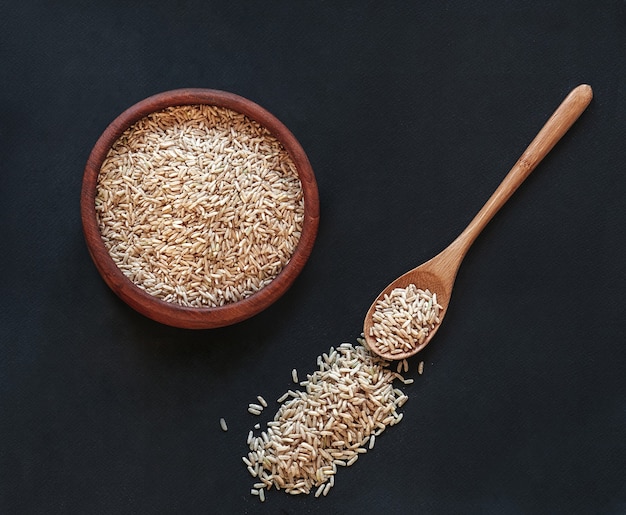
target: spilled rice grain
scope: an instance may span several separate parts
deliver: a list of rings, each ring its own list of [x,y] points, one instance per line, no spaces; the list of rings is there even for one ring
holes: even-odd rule
[[[243,460],[252,476],[257,479],[254,488],[264,500],[266,491],[274,488],[293,495],[314,493],[315,497],[326,496],[335,484],[338,468],[354,465],[360,455],[374,448],[375,439],[389,427],[401,421],[403,416],[399,411],[408,398],[400,389],[394,386],[394,380],[405,380],[400,374],[389,369],[389,363],[374,355],[362,345],[363,340],[359,339],[359,345],[344,343],[317,358],[318,368],[300,383],[303,389],[289,392],[279,398],[280,406],[272,419],[261,433],[248,439],[249,453]]]

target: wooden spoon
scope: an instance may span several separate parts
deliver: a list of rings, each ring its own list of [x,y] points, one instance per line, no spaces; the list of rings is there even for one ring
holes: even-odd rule
[[[407,358],[422,350],[430,341],[436,333],[448,309],[454,282],[461,263],[466,253],[479,234],[515,191],[570,128],[590,103],[593,96],[591,86],[583,84],[573,89],[549,119],[492,195],[463,232],[445,249],[430,260],[402,275],[386,287],[372,304],[367,313],[364,324],[364,334],[366,342],[370,349],[384,358],[393,360]],[[378,301],[385,295],[397,288],[405,288],[411,283],[424,290],[428,289],[437,294],[437,302],[443,307],[439,312],[439,321],[420,345],[415,344],[412,349],[393,354],[380,352],[375,337],[369,333],[373,323],[372,317]]]

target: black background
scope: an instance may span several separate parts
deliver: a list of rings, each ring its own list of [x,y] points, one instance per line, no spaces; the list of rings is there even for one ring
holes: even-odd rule
[[[0,513],[431,513],[435,514],[626,513],[626,323],[624,319],[626,195],[626,2],[621,1],[329,2],[157,2],[8,0],[0,11]],[[152,94],[184,86],[229,90],[261,104],[291,129],[307,152],[319,182],[322,219],[311,259],[289,292],[265,312],[234,327],[190,332],[163,326],[139,315],[116,298],[101,280],[86,250],[78,211],[82,172],[91,147],[108,124],[127,107]],[[241,461],[248,431],[257,420],[245,410],[258,394],[274,400],[291,387],[290,370],[313,371],[317,354],[359,335],[368,305],[389,281],[439,252],[465,227],[568,91],[582,82],[593,85],[595,97],[587,111],[478,238],[460,269],[448,317],[432,344],[412,361],[404,421],[381,436],[374,450],[338,476],[335,488],[323,499],[271,491],[264,506],[248,493],[253,481]],[[219,417],[229,421],[229,432],[220,431]],[[425,360],[424,375],[415,373],[419,360]]]

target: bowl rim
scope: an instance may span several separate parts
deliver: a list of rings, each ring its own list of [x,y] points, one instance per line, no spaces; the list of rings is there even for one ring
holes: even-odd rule
[[[215,89],[193,88],[183,88],[161,92],[141,100],[125,110],[112,121],[97,140],[89,156],[85,166],[81,191],[80,209],[84,235],[89,253],[97,269],[108,286],[126,303],[141,314],[158,322],[171,326],[190,329],[207,329],[231,325],[249,318],[263,311],[277,300],[289,289],[309,258],[316,238],[319,224],[319,195],[316,181],[309,159],[298,141],[288,128],[269,111],[252,101],[233,93]],[[280,141],[294,162],[302,185],[304,200],[304,219],[301,237],[290,260],[272,282],[245,299],[217,307],[189,307],[164,301],[144,291],[123,274],[111,257],[101,237],[96,215],[95,204],[98,176],[103,162],[113,144],[127,128],[145,116],[169,107],[202,104],[228,108],[247,116],[269,130],[272,135]]]

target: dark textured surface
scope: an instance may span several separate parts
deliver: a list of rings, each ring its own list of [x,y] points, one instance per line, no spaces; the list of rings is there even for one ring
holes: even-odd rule
[[[624,308],[626,81],[626,5],[623,1],[475,2],[148,2],[138,7],[119,1],[8,1],[0,5],[0,374],[0,513],[250,513],[617,514],[626,512],[626,324]],[[233,327],[209,331],[186,331],[161,326],[132,311],[109,291],[91,263],[82,236],[78,207],[82,170],[91,148],[108,123],[126,108],[153,93],[181,87],[219,88],[250,98],[276,115],[300,140],[318,177],[322,215],[318,239],[309,263],[286,296],[259,316]],[[433,343],[413,361],[404,421],[379,439],[375,449],[337,477],[337,485],[324,500],[272,492],[264,506],[248,494],[252,480],[240,460],[248,431],[257,420],[245,411],[258,393],[274,400],[290,387],[290,370],[312,371],[317,354],[358,335],[368,304],[391,279],[437,253],[464,228],[566,93],[583,81],[593,85],[595,97],[589,109],[480,236],[461,267],[448,317]],[[222,433],[218,418],[225,417],[231,430]],[[423,377],[414,372],[422,358],[426,363]]]

